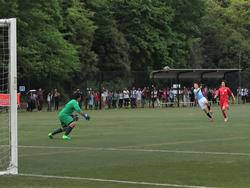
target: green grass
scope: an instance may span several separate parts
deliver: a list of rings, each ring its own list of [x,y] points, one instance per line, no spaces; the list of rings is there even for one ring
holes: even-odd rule
[[[60,134],[52,140],[47,139],[48,132],[59,126],[56,113],[39,112],[27,113],[19,113],[19,169],[19,173],[92,178],[159,183],[214,187],[250,187],[250,117],[250,105],[238,106],[234,105],[229,112],[229,122],[225,123],[218,108],[214,109],[215,122],[210,123],[203,112],[197,108],[176,108],[121,110],[89,111],[92,119],[89,123],[82,120],[78,121],[79,126],[71,133],[72,141],[63,141]],[[120,188],[155,187],[152,185],[123,184],[117,183],[80,180],[73,180],[17,176],[0,176],[0,187],[22,188],[45,187],[57,188],[72,187],[103,188]],[[23,146],[45,146],[28,148]],[[185,151],[184,153],[172,151]]]

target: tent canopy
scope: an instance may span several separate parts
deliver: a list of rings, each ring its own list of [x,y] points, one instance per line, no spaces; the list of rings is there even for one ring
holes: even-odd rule
[[[206,78],[212,79],[210,78],[217,79],[223,79],[226,75],[227,74],[234,72],[238,72],[242,70],[240,69],[175,69],[165,68],[167,69],[160,70],[156,70],[151,72],[150,77],[152,79],[178,79],[176,80],[183,79],[208,79]]]

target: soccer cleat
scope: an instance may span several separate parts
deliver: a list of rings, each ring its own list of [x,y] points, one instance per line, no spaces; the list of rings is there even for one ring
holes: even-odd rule
[[[72,138],[68,137],[70,136],[64,135],[62,136],[63,140],[70,140]]]
[[[52,133],[49,133],[48,136],[50,139],[53,139],[53,137]]]
[[[227,122],[228,120],[228,118],[224,118],[224,122]]]

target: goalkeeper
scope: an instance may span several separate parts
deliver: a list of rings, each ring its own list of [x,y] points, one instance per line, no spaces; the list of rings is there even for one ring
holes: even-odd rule
[[[73,96],[73,99],[68,102],[65,106],[59,113],[58,117],[61,123],[62,128],[59,128],[48,134],[49,139],[53,139],[53,136],[59,133],[64,132],[65,132],[63,136],[61,137],[65,140],[69,140],[71,139],[69,136],[69,135],[73,128],[75,128],[76,124],[77,119],[78,121],[78,117],[77,115],[73,115],[74,110],[75,111],[82,115],[86,120],[90,120],[90,116],[86,113],[83,112],[80,108],[78,103],[79,103],[81,99],[81,95],[79,92],[75,92]]]

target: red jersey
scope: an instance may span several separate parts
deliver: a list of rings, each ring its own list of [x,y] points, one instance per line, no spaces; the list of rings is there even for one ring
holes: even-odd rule
[[[232,91],[227,87],[220,87],[217,92],[217,96],[219,96],[220,100],[220,101],[227,102],[228,102],[228,97],[232,95]]]
[[[99,92],[95,92],[97,93],[94,93],[94,98],[96,102],[99,102],[100,101],[100,97]]]

